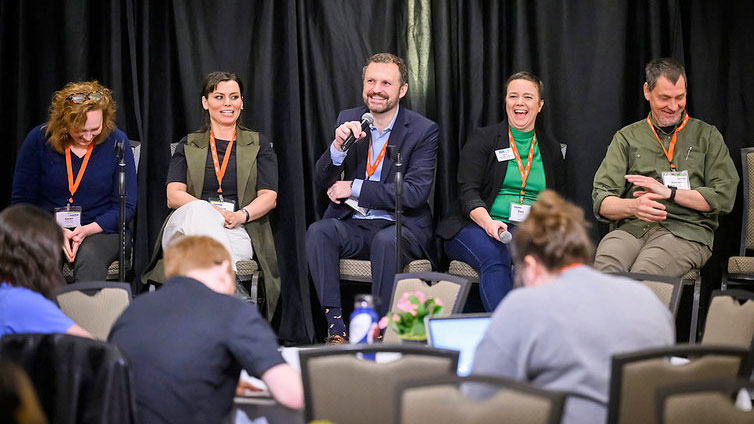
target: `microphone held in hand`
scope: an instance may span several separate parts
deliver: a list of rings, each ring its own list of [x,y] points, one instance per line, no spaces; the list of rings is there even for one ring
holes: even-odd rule
[[[500,240],[503,244],[509,244],[512,240],[512,235],[509,231],[500,229],[502,230],[499,232],[499,236]]]
[[[361,125],[362,131],[366,131],[372,123],[373,123],[374,119],[371,113],[367,112],[362,115],[361,120]],[[357,141],[356,135],[352,133],[343,143],[341,146],[342,151],[345,152]]]

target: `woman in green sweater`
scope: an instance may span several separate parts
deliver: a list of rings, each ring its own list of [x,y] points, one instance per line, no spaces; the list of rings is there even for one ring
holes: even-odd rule
[[[439,226],[438,234],[444,241],[445,251],[451,259],[465,262],[480,273],[480,292],[485,310],[492,311],[512,287],[511,259],[508,245],[516,224],[526,218],[530,206],[542,189],[551,188],[563,193],[566,186],[565,167],[559,144],[536,129],[536,119],[544,104],[542,81],[531,72],[518,72],[507,79],[505,86],[506,119],[497,124],[479,129],[470,136],[461,153],[457,178],[458,206]]]

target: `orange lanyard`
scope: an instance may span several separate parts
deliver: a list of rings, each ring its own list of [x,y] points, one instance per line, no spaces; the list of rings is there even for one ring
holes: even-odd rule
[[[684,119],[680,126],[679,125],[673,133],[669,146],[669,149],[666,150],[655,129],[650,119],[650,116],[647,117],[647,121],[649,126],[654,134],[663,151],[673,170],[677,167],[672,162],[674,149],[677,139],[677,133],[684,128],[687,123],[689,119],[689,115],[687,113]]]
[[[371,158],[372,142],[370,142],[368,153],[367,164],[367,180],[373,175],[380,163],[383,159],[385,155],[386,151],[387,143],[388,145],[389,138],[385,142],[379,154],[374,163],[372,163]]]
[[[534,148],[536,144],[536,132],[534,133],[528,154],[526,167],[524,168],[514,140],[509,126],[508,131],[510,146],[518,167],[522,181],[521,192],[520,190],[521,203],[523,203],[523,199],[525,192],[526,181],[527,181],[530,170],[534,152]]]
[[[209,139],[210,147],[216,176],[218,183],[218,188],[217,192],[221,194],[222,192],[222,181],[226,171],[229,160],[232,147],[236,137],[236,132],[234,128],[233,137],[228,144],[222,162],[222,167],[219,163],[215,139],[213,132],[210,129]]]
[[[70,195],[68,200],[69,204],[73,204],[73,197],[78,188],[81,181],[94,147],[94,142],[92,141],[88,146],[82,163],[74,182],[71,160],[71,150],[70,145],[66,146],[65,154],[68,184]]]
[[[560,275],[561,274],[566,271],[570,269],[578,267],[583,265],[584,264],[580,262],[577,262],[570,264],[563,267],[559,270]]]

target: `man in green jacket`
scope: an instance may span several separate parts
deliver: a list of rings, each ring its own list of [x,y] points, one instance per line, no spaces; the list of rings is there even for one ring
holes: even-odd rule
[[[693,269],[701,268],[711,255],[714,233],[718,225],[718,214],[732,211],[739,178],[721,134],[715,127],[690,117],[686,109],[687,79],[683,66],[673,58],[655,59],[646,66],[646,80],[643,90],[651,110],[648,117],[623,128],[616,133],[594,178],[592,198],[595,216],[600,220],[614,222],[618,227],[603,238],[596,251],[595,268],[607,272],[636,272],[679,277]]]

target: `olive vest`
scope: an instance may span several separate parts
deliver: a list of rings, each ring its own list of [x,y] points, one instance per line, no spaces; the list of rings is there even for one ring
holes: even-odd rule
[[[267,308],[267,319],[272,320],[280,294],[281,285],[275,247],[268,214],[243,225],[249,235],[256,258],[263,273]],[[257,154],[259,150],[259,133],[239,128],[237,131],[236,150],[237,189],[240,207],[248,205],[257,195],[256,185],[257,179]],[[187,165],[187,192],[197,198],[201,198],[204,180],[205,165],[209,147],[209,132],[188,134],[185,150]],[[152,259],[142,278],[143,282],[152,281],[161,282],[165,280],[161,259],[162,255],[161,242],[166,219],[157,239]]]

